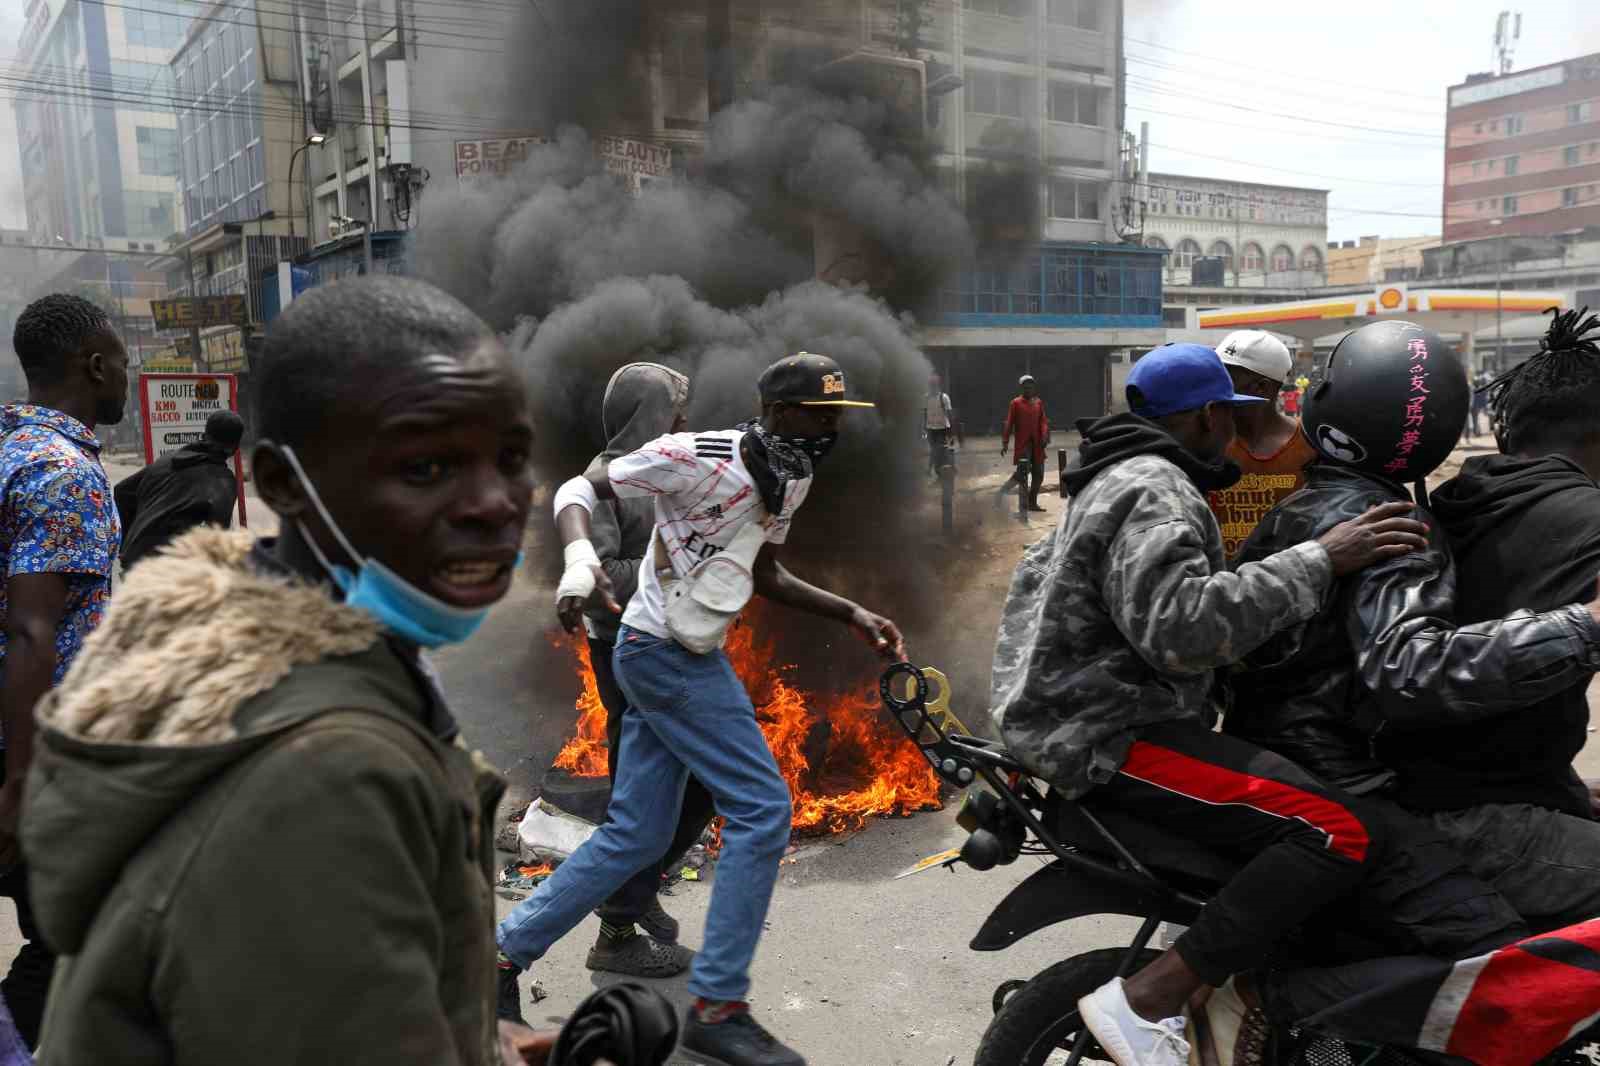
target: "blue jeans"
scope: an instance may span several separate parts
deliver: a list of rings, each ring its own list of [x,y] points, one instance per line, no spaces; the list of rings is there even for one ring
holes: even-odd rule
[[[661,860],[672,839],[686,782],[691,772],[711,793],[717,812],[726,819],[702,949],[694,960],[688,991],[709,1000],[743,1000],[749,991],[748,970],[761,932],[790,831],[791,807],[788,790],[754,715],[748,696],[722,651],[696,656],[675,643],[623,626],[612,657],[616,677],[631,706],[623,724],[622,745],[628,756],[620,761],[605,824],[500,924],[497,934],[500,949],[520,967],[527,967],[637,872]]]

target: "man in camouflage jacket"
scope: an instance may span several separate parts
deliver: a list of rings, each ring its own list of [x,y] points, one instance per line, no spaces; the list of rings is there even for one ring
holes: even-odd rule
[[[1233,974],[1258,967],[1281,937],[1333,901],[1363,892],[1382,866],[1396,858],[1390,832],[1352,798],[1323,785],[1290,761],[1213,730],[1212,672],[1316,614],[1335,578],[1426,544],[1422,524],[1400,518],[1404,505],[1375,508],[1313,540],[1231,573],[1224,568],[1220,531],[1203,494],[1236,481],[1239,469],[1222,458],[1233,435],[1233,407],[1260,400],[1237,394],[1215,351],[1199,345],[1166,345],[1140,359],[1127,383],[1130,412],[1083,426],[1084,442],[1064,481],[1074,503],[1056,530],[1030,549],[1014,575],[996,651],[991,708],[998,727],[1014,753],[1061,792],[1140,816],[1236,859],[1243,866],[1172,949],[1125,983],[1118,978],[1080,1002],[1085,1023],[1124,1066],[1178,1063],[1182,1008],[1201,985],[1222,986]],[[1495,947],[1518,922],[1505,905],[1482,907],[1488,891],[1462,871],[1456,893],[1432,897],[1459,922],[1458,906],[1476,905],[1493,919],[1483,936]],[[1436,946],[1418,937],[1410,914],[1380,933],[1398,949],[1427,953]]]

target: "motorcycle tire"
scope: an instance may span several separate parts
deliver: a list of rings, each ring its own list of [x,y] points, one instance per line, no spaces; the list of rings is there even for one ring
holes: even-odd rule
[[[1081,1027],[1076,1002],[1114,977],[1126,954],[1125,948],[1090,951],[1047,967],[1006,999],[986,1030],[975,1055],[974,1066],[1042,1066],[1059,1048],[1063,1061]],[[1111,1063],[1110,1057],[1092,1040],[1082,1061]],[[1141,952],[1133,968],[1134,972],[1158,958],[1159,952],[1148,949]]]

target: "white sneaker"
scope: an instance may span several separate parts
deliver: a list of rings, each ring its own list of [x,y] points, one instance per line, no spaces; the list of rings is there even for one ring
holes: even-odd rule
[[[1184,1038],[1185,1020],[1180,1016],[1152,1022],[1139,1017],[1129,1005],[1125,993],[1123,980],[1119,976],[1077,1002],[1083,1023],[1118,1066],[1188,1066],[1190,1046]]]

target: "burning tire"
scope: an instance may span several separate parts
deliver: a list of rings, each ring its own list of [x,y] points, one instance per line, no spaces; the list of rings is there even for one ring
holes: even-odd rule
[[[1060,1049],[1059,1061],[1063,1061],[1081,1027],[1077,1001],[1114,977],[1125,954],[1125,949],[1102,949],[1077,956],[1044,969],[1007,999],[986,1030],[975,1057],[974,1066],[1042,1066]],[[1112,1062],[1111,1058],[1092,1038],[1083,1061]],[[1135,971],[1158,957],[1158,952],[1148,949],[1142,952],[1134,967]]]
[[[545,803],[597,825],[604,821],[610,795],[610,781],[608,777],[577,777],[563,769],[551,768],[545,777],[541,790],[541,796]]]

